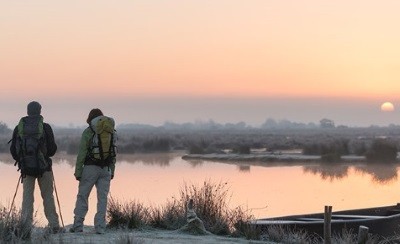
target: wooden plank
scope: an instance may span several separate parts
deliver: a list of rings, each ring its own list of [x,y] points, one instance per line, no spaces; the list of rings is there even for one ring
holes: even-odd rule
[[[358,238],[357,239],[357,244],[366,244],[368,240],[368,236],[369,228],[365,226],[359,226]]]
[[[387,216],[378,216],[362,215],[349,215],[343,214],[345,215],[332,215],[332,218],[339,218],[356,219],[380,219],[387,218]]]
[[[306,217],[302,218],[297,218],[293,220],[308,221],[323,221],[323,219],[321,218],[309,218]]]
[[[303,221],[287,220],[286,220],[258,220],[251,223],[261,225],[265,224],[268,225],[277,225],[294,224],[303,224],[307,222]],[[321,223],[322,225],[322,222]]]
[[[331,244],[332,242],[331,234],[332,236],[331,229],[332,211],[332,206],[325,206],[324,217],[324,244]]]

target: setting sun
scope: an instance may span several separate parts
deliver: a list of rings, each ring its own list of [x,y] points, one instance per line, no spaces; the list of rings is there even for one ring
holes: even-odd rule
[[[386,102],[382,104],[381,107],[381,111],[387,112],[391,112],[394,111],[394,105],[390,102]]]

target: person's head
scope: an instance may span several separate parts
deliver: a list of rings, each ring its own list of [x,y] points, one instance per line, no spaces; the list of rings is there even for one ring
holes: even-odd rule
[[[95,118],[99,116],[103,116],[103,114],[101,110],[97,108],[93,108],[95,109],[92,109],[89,113],[88,117],[86,121],[89,125],[91,121]]]
[[[27,106],[27,112],[28,116],[40,115],[41,113],[41,107],[40,103],[36,102],[37,101],[34,101],[30,102]]]

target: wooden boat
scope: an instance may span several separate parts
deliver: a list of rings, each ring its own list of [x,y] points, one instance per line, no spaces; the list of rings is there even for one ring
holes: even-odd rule
[[[369,233],[375,234],[386,237],[400,234],[400,204],[396,204],[398,205],[362,209],[348,210],[332,212],[331,225],[331,233],[341,233],[344,229],[351,230],[356,234],[360,225],[365,226],[369,228]],[[279,226],[285,229],[297,231],[304,230],[311,234],[314,233],[323,237],[324,223],[324,213],[316,213],[314,214],[297,215],[271,218],[259,219],[253,222],[254,225],[258,226],[263,230],[265,230],[272,226]]]

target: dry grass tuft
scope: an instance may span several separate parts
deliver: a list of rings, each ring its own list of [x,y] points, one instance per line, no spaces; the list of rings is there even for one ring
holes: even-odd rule
[[[206,180],[201,186],[191,185],[185,184],[180,191],[178,200],[174,198],[165,205],[160,207],[145,208],[142,204],[135,202],[131,202],[122,204],[111,197],[108,207],[108,213],[109,227],[126,228],[130,229],[143,227],[147,225],[151,227],[172,230],[177,230],[186,224],[186,206],[191,198],[194,203],[194,210],[199,218],[203,221],[206,230],[214,234],[221,235],[243,236],[249,239],[259,239],[261,231],[247,223],[255,218],[240,207],[231,210],[228,205],[229,193],[226,183],[220,183],[216,184]]]
[[[205,228],[212,233],[219,235],[227,235],[231,233],[231,226],[229,222],[229,211],[227,200],[228,200],[228,194],[227,183],[221,183],[216,184],[209,181],[205,181],[202,186],[190,185],[185,184],[184,186],[180,191],[180,201],[182,206],[186,206],[191,198],[194,203],[194,210],[199,218],[203,221]]]
[[[112,228],[135,229],[143,227],[148,224],[148,218],[149,212],[147,208],[142,204],[138,202],[131,202],[123,204],[113,198],[110,198],[107,211],[108,215],[108,227]]]
[[[29,239],[31,234],[31,227],[27,223],[27,222],[22,219],[21,215],[21,211],[14,208],[10,210],[4,207],[0,207],[0,243],[16,243],[20,242],[25,239]]]
[[[272,226],[267,229],[267,231],[266,236],[268,240],[280,243],[289,243],[287,244],[296,243],[300,244],[304,243],[305,244],[322,243],[322,239],[320,237],[309,235],[306,231],[298,230],[300,231],[295,231],[287,229],[282,226],[276,225],[278,226]]]
[[[175,199],[171,200],[173,201],[168,201],[165,206],[161,206],[157,208],[153,207],[150,212],[150,218],[149,222],[151,227],[170,230],[175,230],[181,227],[186,224],[185,210],[181,204]]]

